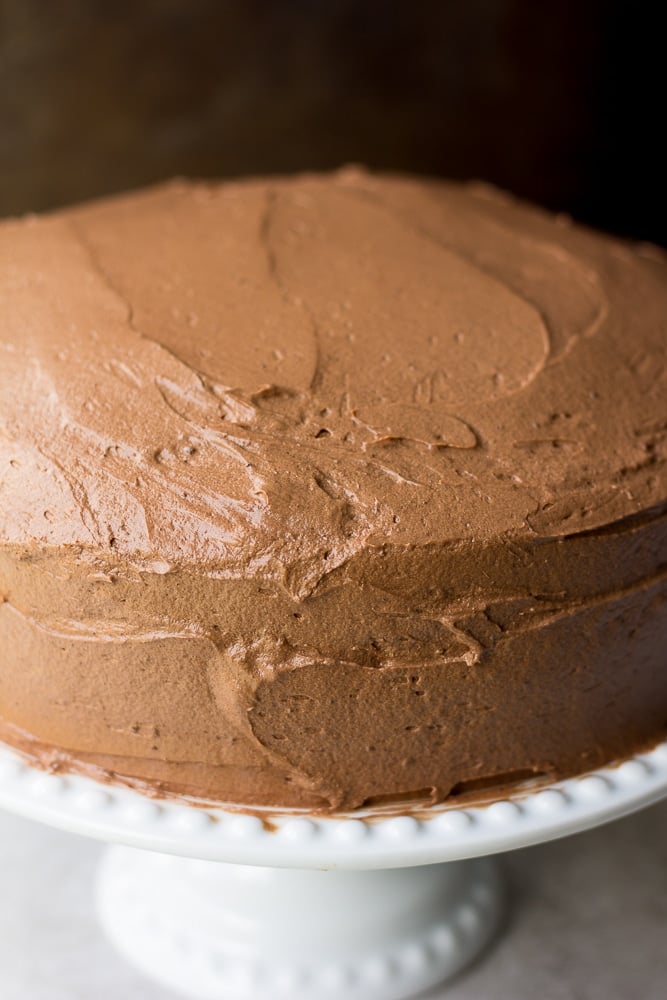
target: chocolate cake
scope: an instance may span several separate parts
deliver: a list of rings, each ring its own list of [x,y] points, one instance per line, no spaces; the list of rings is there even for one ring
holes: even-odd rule
[[[590,232],[488,189],[347,170],[334,174],[217,183],[175,183],[0,227],[0,738],[45,766],[136,783],[155,794],[184,794],[215,802],[328,811],[445,801],[570,776],[650,747],[667,731],[667,265],[661,253]]]

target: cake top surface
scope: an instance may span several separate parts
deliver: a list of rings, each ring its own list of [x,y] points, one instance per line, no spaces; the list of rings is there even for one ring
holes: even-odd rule
[[[68,547],[80,557],[162,573],[179,566],[214,575],[277,579],[296,599],[313,592],[323,579],[364,551],[391,545],[409,547],[558,537],[597,530],[660,504],[667,498],[667,266],[660,252],[591,233],[484,187],[375,175],[351,168],[336,173],[209,184],[178,182],[44,216],[4,222],[0,228],[0,542],[21,546]]]

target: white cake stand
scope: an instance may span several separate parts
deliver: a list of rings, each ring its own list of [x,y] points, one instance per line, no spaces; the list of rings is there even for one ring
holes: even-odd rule
[[[154,800],[132,790],[73,775],[48,774],[32,767],[11,749],[0,746],[0,804],[16,813],[71,831],[114,843],[104,858],[98,878],[98,906],[103,926],[118,949],[149,976],[189,997],[211,1000],[393,1000],[409,997],[457,973],[488,944],[502,920],[502,887],[493,861],[486,856],[581,831],[636,810],[667,795],[667,748],[667,743],[615,766],[486,806],[429,810],[416,816],[323,819],[293,812],[264,823],[260,817],[178,801]]]

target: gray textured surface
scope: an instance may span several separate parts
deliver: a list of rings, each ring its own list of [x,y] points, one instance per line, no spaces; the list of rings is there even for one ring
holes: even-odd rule
[[[494,949],[473,969],[448,988],[429,994],[429,1000],[570,1000],[663,1000],[667,993],[667,802],[593,832],[507,855],[503,861],[512,887],[513,905],[509,927]],[[97,926],[93,910],[92,881],[101,846],[0,812],[0,998],[11,1000],[171,1000],[165,990],[151,985],[116,957]]]

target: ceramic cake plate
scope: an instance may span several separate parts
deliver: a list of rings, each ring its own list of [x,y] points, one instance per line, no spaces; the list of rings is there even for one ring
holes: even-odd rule
[[[456,974],[485,948],[502,922],[502,884],[491,855],[582,831],[641,808],[667,795],[667,748],[666,744],[606,769],[484,805],[426,809],[414,815],[319,817],[303,813],[246,813],[179,800],[154,799],[134,790],[75,775],[46,773],[33,767],[11,749],[0,745],[0,806],[53,826],[113,843],[103,859],[96,888],[101,923],[118,949],[146,974],[175,991],[200,1000],[376,1000],[402,1000]]]

